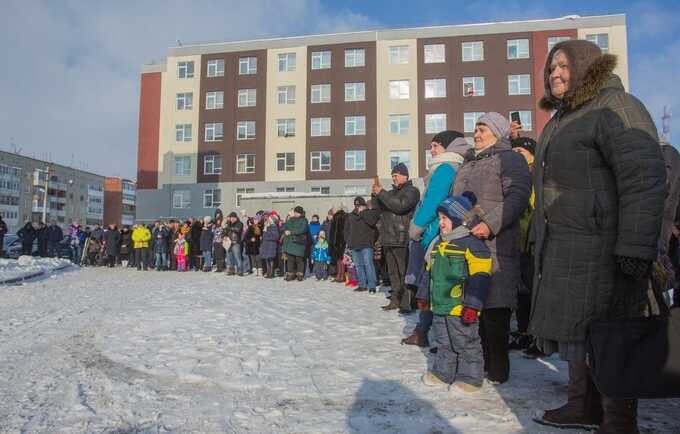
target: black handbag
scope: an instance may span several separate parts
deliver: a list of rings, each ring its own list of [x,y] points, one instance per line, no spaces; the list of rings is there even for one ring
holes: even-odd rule
[[[591,323],[586,338],[586,361],[590,367],[595,385],[605,397],[617,399],[648,399],[680,397],[680,307],[669,308],[655,286],[650,284],[660,315],[638,318],[628,318],[608,320],[598,320]]]

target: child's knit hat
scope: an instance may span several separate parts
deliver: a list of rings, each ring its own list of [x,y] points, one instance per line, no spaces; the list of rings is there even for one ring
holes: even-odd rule
[[[441,212],[454,222],[456,225],[460,225],[469,218],[472,210],[476,202],[476,196],[471,192],[465,192],[461,195],[448,197],[437,207],[437,212]]]

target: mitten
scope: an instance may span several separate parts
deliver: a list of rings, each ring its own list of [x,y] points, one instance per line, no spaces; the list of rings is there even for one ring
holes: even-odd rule
[[[647,276],[649,273],[651,263],[649,261],[638,258],[623,256],[617,256],[616,261],[621,271],[628,276],[634,279],[641,279]]]
[[[417,298],[416,301],[416,305],[418,310],[425,311],[429,311],[429,303],[427,300],[419,298]]]
[[[470,307],[464,307],[461,314],[461,322],[465,325],[470,325],[474,323],[478,320],[478,316],[479,312],[478,310]]]

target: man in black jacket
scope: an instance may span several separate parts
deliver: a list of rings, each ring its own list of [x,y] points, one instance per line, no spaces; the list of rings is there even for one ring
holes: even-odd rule
[[[366,201],[363,197],[357,196],[354,201],[355,209],[347,217],[344,227],[344,236],[346,243],[352,254],[352,259],[356,267],[359,281],[359,285],[354,291],[368,291],[375,294],[377,284],[375,270],[373,262],[373,247],[375,239],[375,235],[376,225],[380,216],[379,210],[368,209]]]
[[[389,305],[383,307],[384,311],[398,309],[400,313],[411,313],[411,292],[405,288],[405,276],[408,258],[409,226],[420,197],[420,193],[410,180],[407,166],[400,162],[392,170],[393,189],[389,191],[384,190],[378,183],[373,185],[373,199],[381,212],[380,229],[380,241],[382,245],[391,285],[392,293]]]
[[[56,220],[51,220],[49,225],[47,229],[48,251],[49,257],[53,257],[58,256],[59,250],[59,244],[63,238],[63,230],[57,224]]]
[[[240,221],[236,212],[231,212],[227,218],[227,223],[225,229],[224,237],[229,237],[231,244],[227,253],[227,259],[228,267],[227,274],[232,275],[236,274],[239,276],[243,276],[242,256],[242,250],[241,248],[243,232],[243,223]]]
[[[7,225],[2,218],[2,216],[0,216],[0,257],[4,257],[4,238],[8,231],[8,229]]]

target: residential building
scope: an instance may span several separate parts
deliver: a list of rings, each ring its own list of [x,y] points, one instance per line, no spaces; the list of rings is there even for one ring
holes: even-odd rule
[[[104,213],[103,220],[105,225],[116,224],[119,228],[123,226],[131,226],[135,223],[136,205],[136,182],[118,177],[105,177],[104,204]]]

